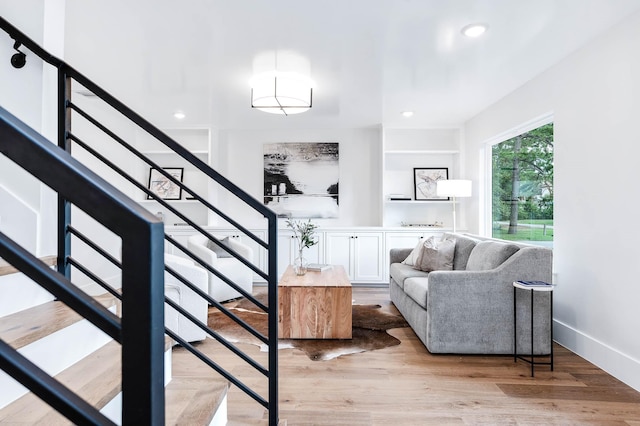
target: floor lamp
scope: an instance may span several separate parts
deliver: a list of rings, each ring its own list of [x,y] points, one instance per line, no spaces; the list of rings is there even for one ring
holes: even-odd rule
[[[452,197],[453,213],[453,232],[456,233],[456,197],[470,197],[471,195],[472,182],[469,180],[453,180],[441,180],[437,181],[437,185],[436,192],[437,196],[448,197]]]

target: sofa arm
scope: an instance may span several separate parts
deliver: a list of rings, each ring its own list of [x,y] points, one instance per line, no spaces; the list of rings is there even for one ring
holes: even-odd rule
[[[216,254],[211,250],[206,247],[205,243],[206,239],[200,235],[196,235],[189,238],[187,245],[189,250],[206,264],[215,267],[217,263],[218,258]]]
[[[413,249],[414,248],[395,248],[390,250],[390,264],[396,263],[400,263],[406,259],[409,255]]]
[[[228,243],[231,248],[240,255],[250,262],[253,262],[253,251],[251,247],[233,238],[229,238]]]
[[[432,271],[428,277],[427,316],[427,333],[428,349],[435,353],[510,353],[513,349],[513,282],[520,279],[550,281],[551,277],[551,251],[524,247],[495,269],[482,271]],[[548,295],[536,299],[536,317],[543,317]],[[536,332],[543,340],[543,333]]]

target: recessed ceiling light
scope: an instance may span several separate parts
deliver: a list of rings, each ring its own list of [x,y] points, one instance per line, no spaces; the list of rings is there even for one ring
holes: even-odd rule
[[[402,114],[403,116],[409,118],[407,117],[412,117],[414,114],[414,112],[412,111],[403,111]]]
[[[481,35],[487,31],[488,27],[486,24],[476,23],[465,26],[465,27],[462,28],[461,33],[468,37],[472,37],[473,38],[477,37]]]
[[[181,120],[185,118],[186,116],[186,114],[184,112],[180,111],[176,111],[173,115],[175,119]]]

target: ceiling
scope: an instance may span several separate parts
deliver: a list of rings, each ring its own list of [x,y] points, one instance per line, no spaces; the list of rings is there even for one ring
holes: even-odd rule
[[[453,127],[461,124],[640,8],[640,0],[270,0],[141,0],[133,1],[66,0],[65,60],[160,126],[206,125],[223,129],[356,128],[383,125],[391,127]],[[254,60],[261,55],[281,55],[284,51],[304,59],[316,84],[312,110],[287,117],[251,110],[248,81],[254,72]],[[480,21],[489,25],[488,33],[477,39],[466,38],[460,31],[464,25]],[[176,109],[188,115],[180,124],[171,116]],[[407,109],[416,113],[409,119],[400,114]]]

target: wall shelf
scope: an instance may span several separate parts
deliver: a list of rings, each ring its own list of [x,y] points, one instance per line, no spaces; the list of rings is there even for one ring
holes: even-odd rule
[[[196,167],[160,142],[152,138],[145,132],[137,132],[136,146],[140,151],[151,159],[158,167],[171,168],[183,168],[182,182],[205,199],[210,201],[214,198],[212,194],[213,190],[211,180]],[[210,128],[177,128],[175,129],[164,129],[165,133],[201,161],[209,164],[212,150]],[[197,200],[185,199],[189,194],[182,190],[182,198],[178,200],[163,200],[195,223],[206,226],[210,223],[210,211]],[[185,221],[155,200],[149,200],[143,192],[136,196],[145,208],[155,214],[162,213],[166,223],[180,223]],[[146,188],[149,180],[150,166],[144,162],[138,170],[140,181]]]
[[[442,223],[446,226],[451,226],[453,200],[441,200],[425,201],[413,199],[415,191],[414,184],[414,168],[447,168],[449,179],[459,178],[460,164],[460,137],[458,129],[383,129],[381,158],[382,162],[382,200],[381,207],[382,227],[396,227],[404,223]],[[412,200],[388,200],[389,194],[403,194]]]
[[[153,150],[149,151],[142,151],[143,154],[150,155],[168,155],[175,156],[176,154],[175,152],[171,151],[156,150]],[[196,155],[208,155],[209,153],[208,151],[204,150],[197,150],[193,151],[189,151],[193,154]]]
[[[416,155],[414,154],[423,155],[450,155],[459,154],[459,150],[387,150],[383,153],[386,155]]]
[[[197,204],[200,202],[197,200],[191,200],[182,199],[178,200],[162,200],[164,201],[171,204],[175,203],[178,204]],[[155,200],[143,199],[145,200],[138,201],[143,204],[148,203],[152,204],[153,203],[159,203],[157,202],[159,201]]]
[[[406,200],[387,200],[386,199],[385,204],[413,204],[417,205],[438,204],[451,204],[454,202],[451,200],[436,200],[432,201],[424,200],[426,201]],[[456,200],[456,204],[460,201]]]

